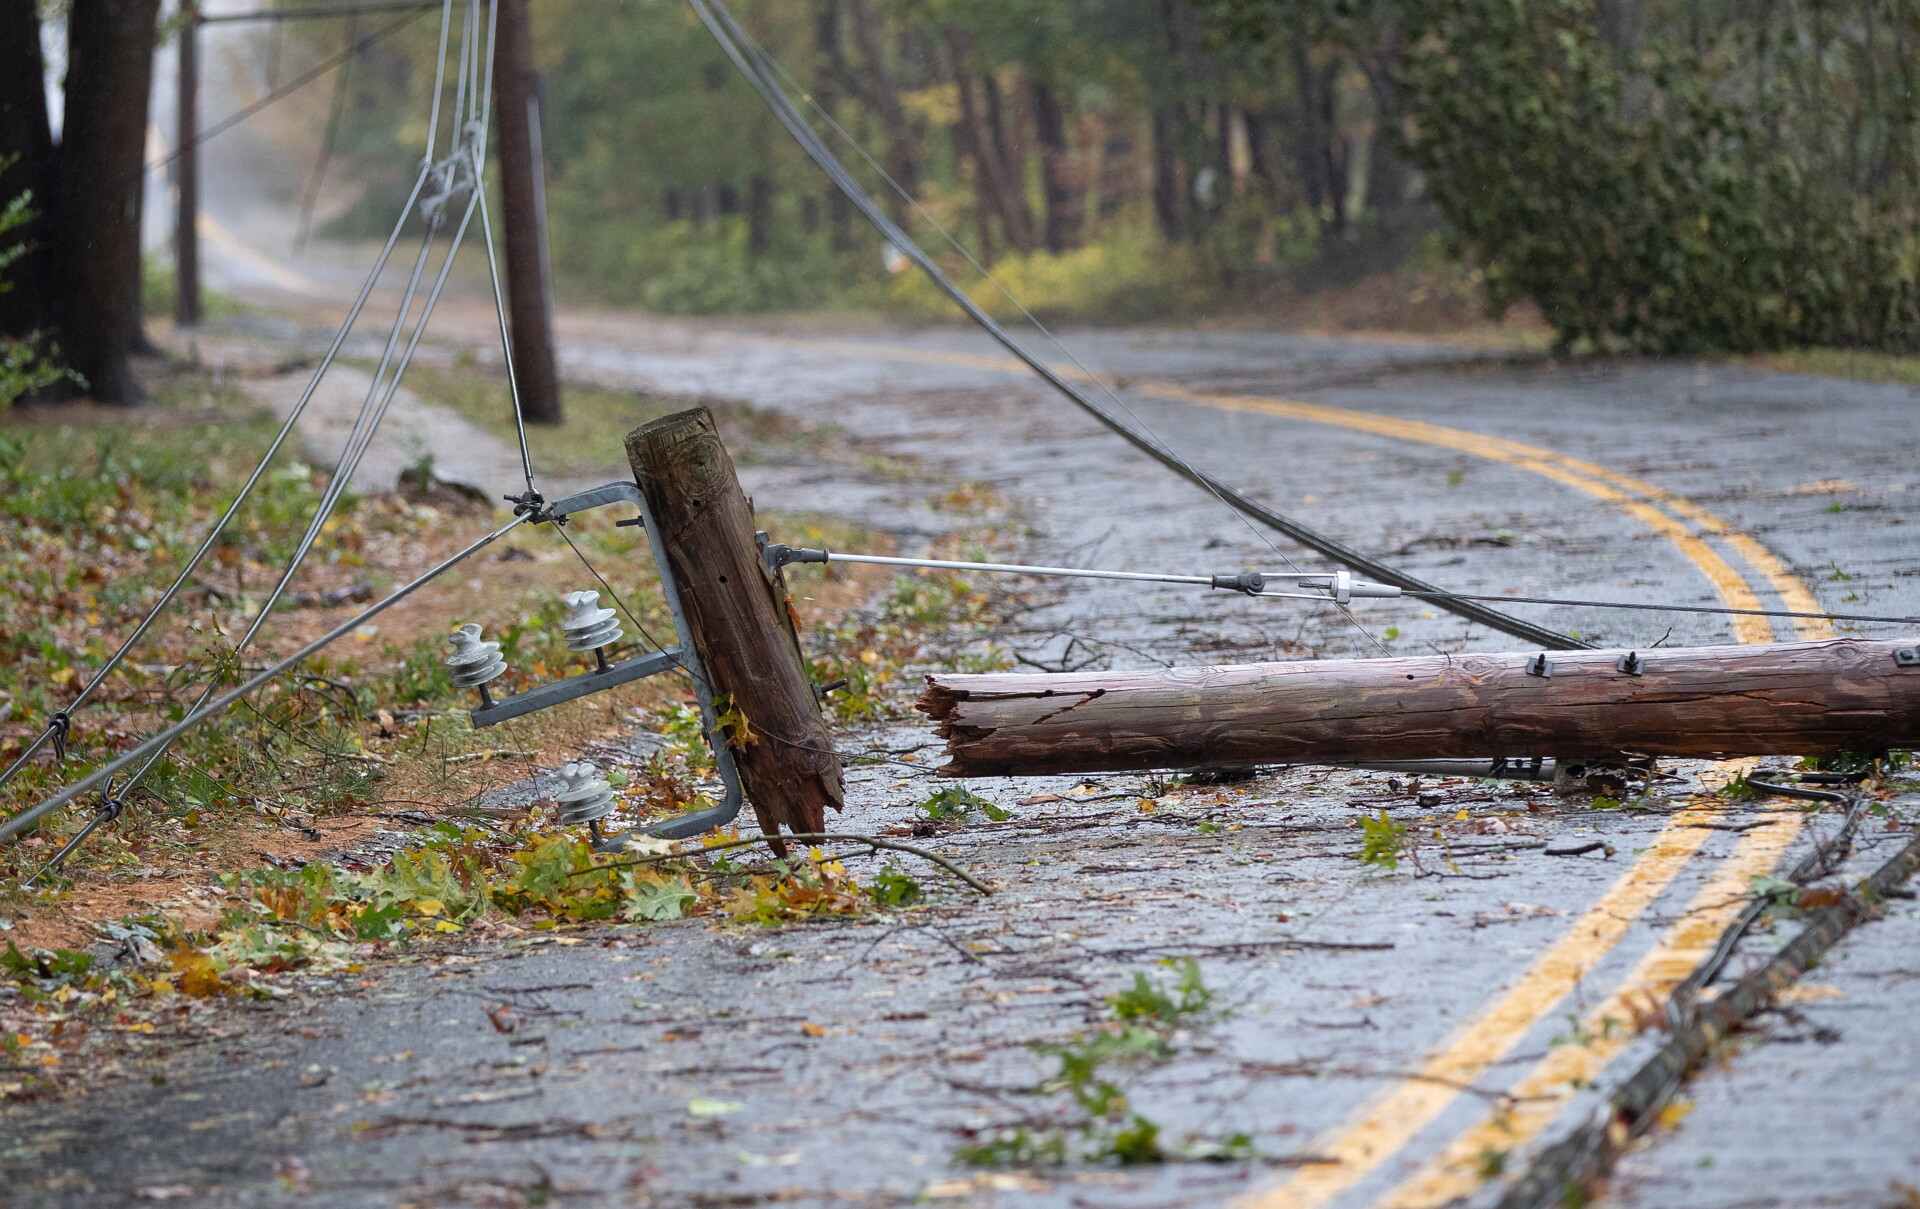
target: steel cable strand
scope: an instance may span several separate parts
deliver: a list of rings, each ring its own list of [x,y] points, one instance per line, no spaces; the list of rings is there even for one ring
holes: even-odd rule
[[[453,172],[442,172],[442,191],[425,204],[433,206],[433,214],[418,257],[373,381],[335,473],[300,544],[282,577],[253,620],[247,631],[234,649],[236,654],[247,646],[258,632],[310,549],[370,444],[380,422],[398,390],[401,378],[417,347],[456,257],[479,195],[477,187],[472,191],[467,208],[402,358],[394,367],[393,375],[382,397],[381,382],[412,308],[420,277],[430,256],[433,238],[440,226],[441,212],[438,208],[461,183]],[[369,275],[353,310],[337,334],[332,348],[310,382],[297,407],[303,410],[338,350],[344,342],[380,275],[402,228],[427,180],[436,176],[436,166],[429,160],[423,168],[374,269]],[[29,885],[48,869],[53,868],[100,825],[118,816],[124,806],[124,794],[132,790],[156,764],[171,744],[163,743],[155,747],[147,760],[127,781],[116,795],[110,778],[101,804],[88,824],[28,881]],[[217,674],[209,683],[196,704],[196,710],[205,704],[217,689],[219,681]],[[232,507],[196,557],[202,557],[233,512]],[[437,125],[441,100],[436,90],[431,112],[430,125]],[[270,450],[249,481],[247,490],[255,483],[274,452]],[[276,441],[276,447],[293,428],[291,417]],[[483,131],[467,131],[477,140],[483,136]],[[150,624],[160,605],[142,625]],[[374,408],[375,397],[381,398],[378,407]],[[56,717],[56,724],[64,720],[62,715]],[[22,815],[7,824],[11,827]],[[443,22],[442,43],[446,31]],[[57,733],[64,734],[64,724]],[[460,148],[456,141],[455,156]],[[23,761],[16,761],[16,770]]]
[[[1194,467],[1158,441],[1124,423],[1037,358],[951,281],[923,250],[883,213],[818,137],[782,91],[758,69],[733,35],[738,24],[717,0],[687,0],[723,50],[806,153],[863,215],[978,325],[1044,381],[1120,437],[1168,469],[1217,496],[1230,507],[1340,563],[1405,589],[1435,590],[1434,586],[1396,569],[1265,506]],[[1502,632],[1550,649],[1592,649],[1590,644],[1473,602],[1437,601],[1443,608]]]
[[[63,760],[73,711],[81,707],[102,681],[113,672],[184,586],[256,486],[271,461],[293,431],[376,287],[415,203],[431,174],[431,133],[428,154],[393,227],[348,314],[293,409],[232,502],[175,579],[134,630],[65,708],[55,713],[39,736],[0,775],[0,787],[12,779],[50,740],[58,753]],[[355,45],[225,122],[195,136],[195,146],[312,79],[360,49],[364,49],[414,20],[418,14],[410,14]],[[451,0],[444,0],[438,70],[443,66],[445,40]],[[441,102],[437,86],[430,108],[430,131],[437,126]],[[184,147],[143,171],[170,163],[185,151]]]
[[[401,220],[397,221],[340,328],[302,393],[254,469],[217,522],[155,605],[68,705],[58,712],[35,741],[0,775],[0,786],[4,786],[58,732],[65,732],[74,711],[79,710],[107,676],[111,675],[186,584],[256,487],[270,463],[296,427],[370,297],[396,245],[406,219],[427,180],[429,171],[423,167],[410,193]]]
[[[368,396],[369,405],[377,394],[380,401],[369,417],[364,408],[362,416],[309,526],[282,576],[234,647],[236,655],[251,644],[303,563],[366,452],[397,391],[449,275],[479,196],[474,192],[407,345],[382,393],[378,378]],[[128,779],[121,792],[131,791],[150,771],[167,750],[162,748]],[[202,703],[219,687],[217,674],[202,692]],[[421,268],[416,266],[414,283],[410,283],[409,302],[403,305],[400,317],[403,321],[410,306],[410,295]],[[426,237],[421,264],[423,267],[434,234],[431,227]]]
[[[142,165],[138,175],[143,176],[172,164],[189,149],[198,147],[214,137],[237,125],[302,88],[360,51],[367,49],[417,20],[421,14],[416,12],[403,17],[372,33],[347,50],[334,55],[292,80],[195,135],[191,142],[160,158]]]
[[[0,824],[0,841],[27,830],[51,812],[68,805],[220,712],[383,612],[521,524],[529,523],[526,517],[515,517],[381,600],[288,655],[221,696],[195,707],[180,721],[144,741],[87,776]]]
[[[796,79],[728,13],[731,26],[757,61],[787,83],[827,125],[920,217],[1029,323],[1059,351],[1148,437],[1164,444],[1163,440],[1125,401],[1017,297],[865,149]],[[1210,483],[1202,485],[1249,530],[1291,568],[1298,570],[1297,562],[1245,514],[1231,505],[1220,489]],[[1330,601],[1343,619],[1385,655],[1391,653],[1382,641],[1363,625],[1346,604]]]
[[[1052,343],[1129,418],[1138,434],[1160,448],[1172,462],[1168,464],[1210,493],[1282,561],[1297,569],[1294,559],[1228,499],[1224,486],[1209,476],[1200,476],[1191,463],[1174,451],[1121,397],[1050,330],[905,189],[739,24],[718,0],[714,0],[720,14],[754,61],[760,78],[753,84],[772,105],[776,94],[780,103],[792,108],[774,74],[784,78],[802,98],[917,213],[990,284],[1017,309],[1025,320]],[[860,199],[871,203],[861,186],[807,126],[807,135],[824,155],[831,157],[838,172],[829,171],[829,175],[843,192],[857,192]],[[1384,655],[1392,654],[1385,644],[1365,626],[1345,603],[1329,601],[1342,619]],[[910,238],[895,225],[889,238],[898,246],[898,238]],[[1022,359],[1037,369],[1033,360],[1022,354]],[[803,128],[805,120],[795,111]]]

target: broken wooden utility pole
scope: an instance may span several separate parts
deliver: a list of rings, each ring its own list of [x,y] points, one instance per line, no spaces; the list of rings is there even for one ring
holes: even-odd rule
[[[494,50],[494,80],[496,88],[503,234],[512,370],[524,420],[535,423],[560,424],[562,415],[551,315],[551,290],[547,243],[539,101],[531,43],[527,0],[498,0]]]
[[[1136,672],[1051,674],[932,675],[918,704],[947,741],[949,760],[939,771],[952,776],[1034,775],[1436,758],[1512,757],[1603,758],[1628,753],[1659,757],[1807,755],[1920,746],[1920,644],[1905,642],[1835,639],[1780,645],[1447,656],[1192,667]]]
[[[779,576],[762,559],[756,541],[752,509],[706,407],[661,418],[628,434],[626,447],[636,481],[655,520],[664,558],[678,585],[687,625],[722,719],[715,741],[727,743],[764,832],[816,833],[825,829],[825,808],[840,809],[843,798],[843,769],[788,619],[788,603]]]

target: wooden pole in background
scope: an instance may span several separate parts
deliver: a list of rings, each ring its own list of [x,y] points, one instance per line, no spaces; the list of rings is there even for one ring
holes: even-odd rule
[[[635,478],[654,517],[663,547],[655,556],[665,558],[678,585],[689,629],[721,714],[733,723],[723,728],[747,795],[765,833],[823,831],[826,808],[840,809],[843,798],[843,771],[809,676],[787,624],[787,603],[778,580],[759,555],[752,510],[706,407],[666,416],[628,434],[626,447]]]
[[[176,289],[175,325],[185,328],[196,327],[202,317],[197,229],[199,184],[198,150],[199,106],[197,47],[199,22],[197,6],[190,4],[183,6],[179,31],[177,97],[176,223],[174,240]]]
[[[535,423],[560,424],[562,415],[552,324],[538,102],[527,0],[498,0],[494,71],[506,284],[514,375],[525,420]]]
[[[947,776],[1033,775],[1415,759],[1503,757],[1602,758],[1628,753],[1651,756],[1816,755],[1920,746],[1920,649],[1911,641],[1830,640],[1790,644],[1638,651],[1636,675],[1618,666],[1628,651],[1485,654],[1370,660],[1310,661],[1110,673],[933,675],[917,707],[935,720],[948,745]],[[1543,657],[1551,667],[1547,677],[1528,672]]]

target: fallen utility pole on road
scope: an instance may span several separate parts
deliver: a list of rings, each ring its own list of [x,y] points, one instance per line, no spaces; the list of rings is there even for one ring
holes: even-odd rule
[[[1807,755],[1920,746],[1920,643],[1834,638],[1793,644],[1628,651],[1474,654],[1369,660],[1313,661],[1104,673],[932,675],[916,707],[936,721],[950,760],[938,771],[947,776],[1016,776],[1393,760],[1498,757],[1609,758],[1625,753],[1657,757]]]

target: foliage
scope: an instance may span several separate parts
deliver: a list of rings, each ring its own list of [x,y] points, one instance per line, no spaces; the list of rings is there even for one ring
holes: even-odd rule
[[[981,278],[966,291],[971,300],[1000,321],[1020,319],[1020,306],[1041,317],[1068,315],[1126,319],[1168,318],[1192,311],[1210,298],[1198,261],[1191,249],[1167,245],[1149,233],[1127,231],[1065,252],[1008,253],[993,265],[994,282]],[[928,319],[948,319],[955,315],[953,302],[922,273],[915,271],[893,277],[887,298],[907,314]],[[978,277],[957,260],[943,266],[957,282]]]
[[[1753,48],[1738,27],[1711,53],[1658,36],[1626,61],[1602,40],[1592,4],[1574,0],[1518,5],[1490,0],[1443,0],[1411,8],[1397,83],[1411,123],[1406,149],[1427,177],[1456,249],[1483,268],[1490,311],[1524,298],[1535,301],[1562,341],[1667,352],[1765,349],[1793,345],[1912,347],[1920,342],[1920,294],[1915,281],[1912,216],[1884,191],[1859,190],[1824,159],[1832,153],[1811,138],[1788,138],[1795,114],[1782,95],[1742,97],[1735,76],[1752,70]]]
[[[1177,977],[1171,986],[1142,972],[1135,972],[1132,985],[1109,999],[1109,1011],[1113,1018],[1122,1021],[1145,1021],[1167,1025],[1177,1024],[1184,1018],[1203,1016],[1211,1009],[1213,998],[1211,991],[1206,987],[1197,960],[1190,958],[1164,959],[1160,965],[1177,970]]]
[[[884,907],[904,907],[913,905],[921,900],[923,893],[918,882],[898,869],[889,862],[869,881],[868,892],[877,904]]]
[[[1021,1166],[1110,1161],[1125,1165],[1177,1161],[1241,1159],[1253,1157],[1251,1134],[1237,1133],[1220,1139],[1195,1135],[1174,1146],[1163,1142],[1160,1125],[1134,1110],[1121,1082],[1130,1074],[1161,1065],[1177,1056],[1176,1035],[1206,1021],[1212,1014],[1213,998],[1194,959],[1182,958],[1158,963],[1178,971],[1172,986],[1136,971],[1131,986],[1108,998],[1108,1011],[1113,1023],[1077,1034],[1066,1042],[1033,1044],[1032,1051],[1055,1062],[1057,1071],[1034,1088],[1031,1094],[1063,1098],[1063,1109],[1051,1124],[1033,1120],[990,1132],[986,1138],[958,1150],[956,1160],[973,1166]]]
[[[1412,842],[1407,826],[1392,819],[1383,807],[1376,818],[1360,817],[1359,822],[1363,832],[1362,846],[1358,858],[1362,864],[1391,872],[1397,869],[1401,857],[1407,855]]]
[[[921,803],[920,808],[928,819],[936,821],[977,821],[982,819],[1000,823],[1012,817],[1011,811],[998,806],[962,785],[948,785],[938,790]]]
[[[49,360],[59,350],[50,347],[43,353],[40,333],[30,333],[20,338],[0,335],[0,413],[21,397],[72,376]],[[31,249],[25,242],[6,242],[7,234],[32,221],[38,215],[32,206],[33,198],[30,190],[17,194],[0,206],[0,293],[10,292],[14,287],[6,277],[7,270]],[[0,154],[0,176],[19,157]]]

